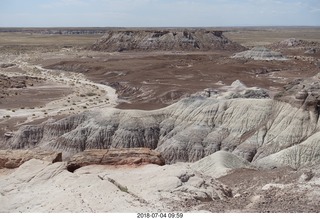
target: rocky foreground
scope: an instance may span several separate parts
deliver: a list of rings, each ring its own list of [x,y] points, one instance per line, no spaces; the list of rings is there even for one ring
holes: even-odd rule
[[[228,152],[220,151],[192,164],[188,163],[179,163],[161,166],[154,164],[125,162],[132,159],[133,151],[129,152],[124,149],[117,158],[123,161],[121,166],[111,162],[106,165],[94,165],[100,162],[92,158],[99,154],[98,150],[85,152],[85,154],[79,155],[67,162],[32,159],[28,160],[16,169],[0,169],[0,200],[1,204],[0,212],[171,212],[175,211],[190,212],[319,212],[320,201],[319,197],[320,175],[318,166],[310,167],[314,170],[302,168],[298,171],[288,168],[282,168],[271,170],[258,170],[248,162]],[[83,160],[89,165],[70,171],[70,164],[83,164]],[[114,156],[107,156],[103,159],[110,161],[114,160]],[[141,158],[150,156],[154,153],[150,151],[149,155],[142,155]],[[90,153],[91,156],[82,156]],[[100,155],[105,155],[102,150]]]

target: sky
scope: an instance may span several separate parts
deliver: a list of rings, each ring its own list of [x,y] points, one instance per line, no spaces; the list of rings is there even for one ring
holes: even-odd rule
[[[88,0],[87,0],[0,0],[0,27],[208,27],[231,26],[320,26],[320,0]]]

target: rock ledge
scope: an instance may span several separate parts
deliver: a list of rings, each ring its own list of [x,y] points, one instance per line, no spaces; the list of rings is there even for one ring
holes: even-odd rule
[[[147,148],[129,148],[127,149],[96,149],[86,150],[71,157],[68,163],[67,169],[71,172],[81,167],[91,165],[134,165],[151,164],[164,165],[165,163],[164,159],[161,157],[160,153]]]

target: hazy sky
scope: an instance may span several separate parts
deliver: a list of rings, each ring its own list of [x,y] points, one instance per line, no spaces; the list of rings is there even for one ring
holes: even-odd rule
[[[64,26],[71,27],[85,26],[104,27],[108,26],[125,27],[145,27],[158,26],[167,27],[180,26],[184,27],[227,26],[248,26],[295,25],[320,26],[320,0],[197,0],[92,0],[0,0],[0,27],[43,27]]]

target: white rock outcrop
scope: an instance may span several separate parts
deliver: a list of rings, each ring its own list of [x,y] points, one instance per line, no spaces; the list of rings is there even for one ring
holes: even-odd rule
[[[93,165],[80,168],[73,173],[67,171],[67,163],[63,162],[53,163],[32,159],[22,165],[9,175],[0,175],[0,212],[93,212],[154,212],[158,210],[166,212],[179,211],[193,211],[192,207],[187,208],[181,205],[189,200],[195,203],[200,202],[205,202],[213,200],[222,200],[233,196],[231,190],[211,177],[203,175],[194,171],[186,164],[179,164],[163,166],[159,166],[151,164],[135,168],[121,168],[98,166]]]
[[[262,60],[276,60],[281,61],[288,60],[287,58],[283,56],[280,52],[275,52],[268,49],[264,47],[255,47],[250,50],[245,51],[234,54],[231,58],[245,59]]]
[[[162,109],[150,111],[134,110],[123,110],[111,108],[85,112],[77,115],[73,115],[57,121],[49,121],[36,126],[23,126],[7,140],[6,146],[16,149],[31,147],[40,147],[63,152],[66,157],[87,149],[131,148],[144,147],[157,150],[165,160],[167,164],[179,162],[194,162],[217,151],[227,151],[241,157],[250,162],[257,162],[261,159],[271,155],[276,156],[281,155],[281,161],[274,165],[287,165],[296,166],[292,161],[283,161],[284,157],[283,153],[291,153],[291,147],[306,148],[316,155],[308,157],[310,163],[320,161],[318,154],[320,138],[319,130],[320,95],[320,75],[311,78],[294,82],[285,87],[284,91],[276,95],[274,99],[265,99],[243,98],[242,90],[246,88],[238,83],[234,84],[240,92],[239,98],[231,99],[220,98],[214,94],[210,97],[196,96],[184,99],[172,105]],[[300,166],[307,161],[302,158]]]
[[[21,145],[32,145],[36,142],[36,146],[62,151],[68,156],[87,149],[100,148],[116,148],[147,147],[159,151],[168,164],[181,161],[193,162],[220,150],[229,151],[250,161],[255,161],[295,145],[304,144],[308,147],[318,147],[320,139],[316,134],[319,127],[317,113],[313,111],[295,107],[288,103],[267,99],[240,99],[220,100],[208,98],[188,98],[161,110],[149,111],[108,109],[80,114],[49,123],[45,123],[39,126],[24,126],[7,142],[12,148],[21,148]],[[37,135],[29,130],[39,130],[41,134]],[[307,139],[313,135],[313,141]]]
[[[196,162],[191,165],[191,168],[197,171],[199,171],[205,174],[213,177],[216,178],[226,175],[232,171],[233,170],[241,168],[254,169],[254,166],[252,165],[247,161],[229,152],[223,151],[217,151],[211,155],[207,156]]]

